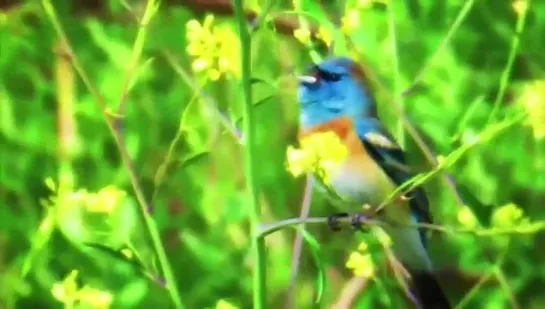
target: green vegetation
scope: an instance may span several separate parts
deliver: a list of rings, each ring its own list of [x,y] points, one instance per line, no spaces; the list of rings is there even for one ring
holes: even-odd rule
[[[327,228],[325,217],[338,210],[322,192],[314,189],[311,200],[304,172],[315,169],[301,148],[313,148],[332,161],[346,154],[334,144],[322,145],[320,141],[297,143],[298,108],[294,74],[331,54],[349,56],[360,61],[373,84],[382,119],[407,151],[407,158],[420,174],[399,188],[397,196],[411,186],[424,184],[431,199],[435,225],[420,225],[431,232],[430,250],[442,283],[456,308],[545,308],[545,251],[543,247],[545,184],[545,2],[525,0],[405,1],[352,0],[340,1],[205,0],[164,1],[44,1],[0,1],[0,308],[283,308],[291,302],[294,308],[412,308],[404,283],[385,266],[390,239],[380,229],[381,222],[367,222],[381,238],[347,229],[334,233]]]

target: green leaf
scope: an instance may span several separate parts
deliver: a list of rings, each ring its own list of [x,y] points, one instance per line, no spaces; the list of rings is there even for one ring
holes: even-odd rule
[[[137,71],[132,74],[131,75],[128,88],[127,87],[127,92],[130,92],[136,83],[137,81],[141,80],[146,77],[150,77],[153,71],[151,66],[154,61],[154,57],[152,57],[148,59],[135,70]]]
[[[100,243],[96,243],[88,242],[83,244],[88,247],[96,250],[107,255],[112,258],[122,262],[130,265],[140,272],[144,273],[149,276],[146,272],[145,268],[142,262],[135,254],[135,257],[130,259],[125,256],[121,251],[123,249],[115,249],[106,245]]]

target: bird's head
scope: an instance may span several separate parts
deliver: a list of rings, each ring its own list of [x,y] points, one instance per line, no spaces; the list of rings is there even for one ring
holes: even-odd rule
[[[376,117],[376,111],[375,103],[365,78],[363,70],[352,59],[344,57],[331,58],[311,67],[306,74],[298,77],[299,83],[299,102],[301,106],[300,118],[300,122],[303,129],[308,129],[341,117],[346,117],[354,120],[361,117]]]

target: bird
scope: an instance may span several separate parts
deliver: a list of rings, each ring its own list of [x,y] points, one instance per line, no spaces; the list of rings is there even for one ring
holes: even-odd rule
[[[405,153],[380,120],[377,111],[377,102],[373,94],[374,90],[365,71],[350,57],[333,56],[311,66],[301,75],[297,76],[298,83],[299,123],[299,139],[304,138],[316,133],[333,132],[347,148],[348,154],[331,176],[330,185],[337,195],[351,201],[374,206],[380,205],[400,185],[414,176],[405,159]],[[427,195],[422,187],[416,187],[377,213],[379,217],[399,225],[385,225],[384,229],[392,241],[392,250],[396,258],[400,261],[410,274],[413,286],[421,306],[425,309],[437,308],[444,309],[451,308],[449,301],[433,273],[433,265],[427,251],[426,234],[413,226],[417,223],[432,223]],[[332,229],[337,229],[338,218],[349,216],[347,212],[330,215],[329,220]]]

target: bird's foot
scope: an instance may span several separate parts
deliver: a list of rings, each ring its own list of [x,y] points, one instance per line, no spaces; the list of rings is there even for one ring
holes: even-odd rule
[[[340,231],[341,229],[341,225],[339,221],[339,219],[348,217],[351,216],[347,213],[337,213],[329,216],[328,217],[328,224],[329,228],[333,231]]]
[[[357,214],[352,215],[351,220],[351,227],[357,230],[362,231],[368,230],[368,228],[365,223],[369,220],[369,217],[368,216],[364,214],[359,213]]]

